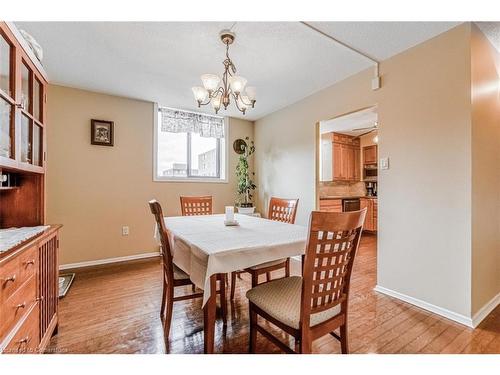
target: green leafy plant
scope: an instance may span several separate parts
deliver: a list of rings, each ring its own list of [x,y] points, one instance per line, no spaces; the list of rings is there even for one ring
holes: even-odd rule
[[[255,151],[254,142],[249,140],[249,137],[245,137],[245,144],[240,145],[243,152],[239,157],[237,166],[236,167],[236,175],[238,182],[237,188],[238,198],[238,202],[241,207],[253,207],[252,198],[252,192],[257,188],[251,177],[255,175],[254,173],[249,171],[249,158]]]

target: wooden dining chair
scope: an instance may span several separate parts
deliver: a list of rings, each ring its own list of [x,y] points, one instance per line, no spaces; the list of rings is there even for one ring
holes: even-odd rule
[[[252,288],[258,285],[259,276],[265,274],[266,276],[266,281],[271,281],[271,272],[282,269],[285,269],[285,277],[290,277],[290,258],[268,262],[254,266],[241,271],[236,271],[231,273],[231,288],[230,297],[232,301],[234,299],[236,283],[236,276],[244,272],[249,272],[251,276]],[[272,197],[270,201],[268,215],[268,219],[287,223],[294,224],[298,205],[298,199],[284,199]]]
[[[296,276],[275,280],[257,286],[248,291],[250,318],[250,353],[255,353],[257,331],[287,353],[311,353],[312,341],[329,333],[340,341],[342,353],[348,354],[348,341],[347,318],[350,281],[354,259],[360,240],[366,213],[366,208],[360,211],[341,213],[314,211],[311,215],[308,240],[302,267],[303,273],[302,277]],[[259,315],[295,338],[295,351],[271,334],[268,329],[258,324]],[[339,333],[334,332],[339,328]]]
[[[182,216],[208,215],[212,215],[212,196],[181,196],[180,199]]]
[[[162,299],[160,311],[160,317],[163,324],[165,339],[168,339],[171,324],[173,308],[173,302],[204,297],[202,292],[174,297],[174,288],[177,287],[190,285],[194,286],[188,275],[173,263],[172,255],[170,246],[169,235],[164,223],[164,218],[161,205],[155,200],[148,201],[151,212],[154,216],[159,232],[161,244],[161,251],[163,274],[163,284]],[[225,301],[225,286],[222,282],[218,292],[224,294],[224,298],[220,299]],[[223,316],[224,324],[226,324],[226,315],[223,307]]]
[[[212,215],[213,213],[213,200],[212,196],[180,196],[181,210],[183,216]],[[227,301],[226,296],[227,274],[220,274],[216,276],[220,286],[219,292],[221,303],[221,307],[224,324],[226,324],[227,320]],[[193,293],[195,289],[193,284]]]

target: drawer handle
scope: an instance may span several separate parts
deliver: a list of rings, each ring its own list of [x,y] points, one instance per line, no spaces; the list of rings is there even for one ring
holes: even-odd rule
[[[26,262],[25,263],[26,266],[30,265],[34,265],[35,264],[35,260],[33,259],[31,260],[30,260]]]
[[[7,284],[9,282],[14,282],[16,280],[16,276],[15,274],[11,276],[7,278],[6,278],[4,283]]]
[[[21,308],[25,308],[26,306],[26,302],[22,302],[24,303],[19,304],[16,306],[16,310]]]

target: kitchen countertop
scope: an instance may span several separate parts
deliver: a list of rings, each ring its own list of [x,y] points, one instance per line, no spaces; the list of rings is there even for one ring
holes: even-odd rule
[[[372,199],[376,199],[379,197],[375,196],[322,196],[318,199],[322,200],[337,199],[350,199],[363,198]]]

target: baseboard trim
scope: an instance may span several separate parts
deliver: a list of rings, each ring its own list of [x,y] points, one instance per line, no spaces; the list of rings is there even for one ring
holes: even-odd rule
[[[476,327],[495,309],[500,303],[500,293],[499,293],[495,296],[480,309],[472,318],[472,322],[474,327]]]
[[[408,303],[446,318],[471,328],[474,328],[473,321],[471,318],[454,312],[435,305],[429,303],[415,298],[378,285],[374,289],[375,291],[401,300]]]
[[[59,266],[59,270],[64,270],[89,267],[99,265],[109,264],[129,261],[143,259],[151,258],[160,256],[160,252],[153,252],[149,253],[146,253],[128,256],[109,258],[102,259],[75,263],[64,264]]]

